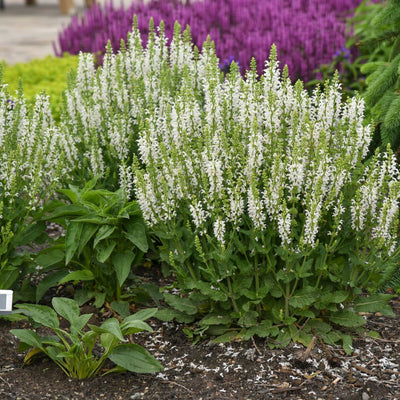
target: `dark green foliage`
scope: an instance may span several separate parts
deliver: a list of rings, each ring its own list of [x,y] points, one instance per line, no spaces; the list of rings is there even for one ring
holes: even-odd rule
[[[131,272],[132,268],[140,263],[144,254],[148,250],[147,231],[139,206],[135,201],[128,202],[122,189],[115,192],[95,188],[96,180],[91,180],[81,189],[71,185],[69,189],[59,191],[68,198],[68,203],[61,201],[56,201],[49,206],[53,210],[46,219],[60,224],[66,229],[66,234],[58,239],[52,247],[46,249],[37,257],[36,261],[46,275],[44,279],[39,283],[36,293],[36,300],[39,301],[41,297],[51,286],[68,282],[81,282],[85,290],[76,292],[77,298],[81,304],[94,297],[96,305],[100,307],[106,301],[110,302],[115,301],[118,308],[124,310],[124,303],[129,310],[128,302],[123,302],[123,286],[135,279]]]
[[[389,143],[396,152],[399,148],[400,144],[400,100],[399,96],[400,82],[400,0],[389,0],[387,4],[383,5],[377,15],[372,19],[370,29],[361,42],[361,46],[363,46],[371,52],[366,64],[361,67],[361,72],[366,75],[367,91],[366,89],[365,98],[370,117],[374,120],[377,128],[376,135],[376,144],[384,148]],[[380,57],[377,57],[377,51],[380,51]]]

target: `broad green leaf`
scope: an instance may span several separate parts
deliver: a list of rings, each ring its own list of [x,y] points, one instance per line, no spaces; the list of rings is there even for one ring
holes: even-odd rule
[[[83,223],[82,233],[81,234],[79,244],[77,251],[77,252],[78,257],[82,252],[84,248],[95,233],[99,227],[95,224],[87,223]]]
[[[332,330],[332,326],[329,324],[317,319],[314,319],[309,321],[305,327],[307,331],[310,331],[315,330],[315,332],[319,335],[325,334]]]
[[[138,248],[145,253],[146,252],[148,251],[148,245],[145,226],[143,221],[141,222],[136,222],[127,224],[126,228],[127,230],[128,231],[124,232],[125,236]]]
[[[335,303],[337,304],[342,303],[348,298],[349,294],[348,292],[342,291],[336,291],[332,292],[326,293],[321,296],[320,301],[322,303]]]
[[[153,332],[153,330],[146,322],[139,320],[132,320],[128,321],[123,321],[121,324],[121,331],[122,331],[124,335],[134,334],[143,331]]]
[[[27,226],[29,227],[18,235],[13,236],[12,240],[11,241],[16,247],[19,246],[27,245],[36,240],[39,236],[45,232],[46,226],[45,222],[43,221],[39,221],[41,222],[34,223],[30,225]]]
[[[98,308],[102,307],[105,301],[106,295],[106,293],[104,292],[95,292],[94,297],[95,300],[93,304],[96,308]]]
[[[366,322],[364,318],[355,312],[350,310],[342,310],[344,311],[337,312],[333,314],[329,318],[332,322],[345,327],[357,327],[365,324]]]
[[[0,289],[12,289],[13,286],[17,281],[19,277],[20,273],[20,269],[15,267],[8,266],[6,267],[0,271]]]
[[[88,270],[77,270],[79,271],[74,271],[70,273],[63,278],[59,281],[59,284],[61,284],[72,281],[89,281],[94,280],[94,276],[92,272]]]
[[[142,347],[136,344],[121,344],[114,349],[109,356],[110,360],[120,367],[122,367],[131,372],[140,373],[153,373],[158,372],[163,370],[162,365],[149,353]]]
[[[230,317],[226,315],[221,315],[209,314],[200,320],[199,323],[200,326],[221,325],[229,325],[232,321]]]
[[[70,189],[65,189],[67,188],[61,189],[58,191],[68,197],[69,200],[73,203],[77,203],[79,199],[79,188],[73,185],[69,185]]]
[[[130,306],[128,301],[112,301],[110,305],[111,305],[112,309],[121,317],[124,318],[130,315],[130,310],[129,308]]]
[[[120,340],[121,341],[126,341],[121,330],[120,325],[120,324],[116,318],[111,318],[107,320],[99,327],[96,327],[92,325],[88,325],[96,332],[105,333],[109,333]]]
[[[158,311],[155,316],[158,319],[162,321],[171,321],[175,318],[178,322],[185,323],[190,323],[194,321],[194,316],[190,316],[184,313],[169,308],[165,308]]]
[[[57,285],[62,278],[64,277],[69,273],[65,270],[60,270],[62,271],[57,271],[53,273],[50,273],[43,278],[38,284],[36,288],[36,302],[38,303],[49,289]]]
[[[108,225],[104,225],[100,227],[95,237],[94,242],[94,248],[96,248],[99,242],[107,238],[113,233],[116,228],[116,227]]]
[[[51,266],[60,262],[64,260],[65,256],[65,252],[59,248],[55,248],[48,251],[43,252],[37,256],[35,260],[38,265],[45,268]]]
[[[136,320],[140,320],[144,321],[154,316],[155,316],[158,311],[158,309],[156,308],[148,308],[139,311],[132,315],[124,319],[124,323],[125,321]]]
[[[272,323],[270,320],[266,320],[255,326],[251,327],[247,329],[246,330],[243,336],[243,339],[246,340],[250,339],[252,336],[256,335],[262,338],[264,338],[270,336],[276,336],[278,333],[279,329],[276,325],[272,325]]]
[[[79,245],[81,233],[82,233],[83,224],[71,221],[68,226],[67,229],[65,240],[66,251],[65,252],[65,262],[67,266],[71,261]]]
[[[76,301],[68,298],[60,297],[54,297],[52,300],[52,304],[55,311],[62,317],[68,321],[73,325],[78,318],[80,314],[80,310],[78,305]]]
[[[98,245],[96,251],[97,249],[97,259],[100,263],[104,263],[111,255],[117,243],[115,242],[117,241],[111,241],[108,245],[104,246],[105,245]]]
[[[26,344],[31,347],[35,347],[41,349],[43,349],[43,344],[42,346],[41,340],[38,334],[35,332],[31,330],[27,329],[13,329],[9,331],[15,336],[22,342]]]
[[[19,309],[23,313],[31,318],[37,323],[44,326],[51,328],[59,328],[59,321],[56,312],[51,308],[47,306],[32,304],[16,304],[15,307]]]
[[[360,312],[377,312],[382,310],[387,304],[390,299],[394,297],[393,295],[381,293],[377,293],[366,297],[358,297],[354,302],[354,307],[355,311]]]
[[[214,343],[226,343],[231,342],[235,340],[239,339],[242,337],[242,333],[238,331],[229,331],[219,336],[214,339],[213,340]]]
[[[121,287],[125,281],[128,277],[131,270],[132,263],[136,255],[132,252],[125,252],[123,253],[118,253],[113,255],[111,259],[115,270],[118,281]]]
[[[174,295],[168,293],[164,293],[164,298],[167,303],[172,307],[178,310],[179,311],[186,313],[189,315],[193,315],[197,313],[198,312],[197,308],[192,302],[189,298],[185,298]]]
[[[45,219],[50,220],[56,220],[62,217],[67,217],[67,219],[69,218],[76,217],[78,216],[87,214],[87,209],[81,205],[73,204],[69,205],[66,205],[58,207]]]
[[[295,291],[294,295],[289,299],[289,303],[291,307],[298,308],[303,308],[309,306],[314,303],[316,302],[319,297],[319,290],[315,288],[304,288],[306,289],[302,289]]]

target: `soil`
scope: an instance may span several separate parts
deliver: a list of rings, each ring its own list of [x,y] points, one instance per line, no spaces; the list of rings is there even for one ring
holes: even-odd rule
[[[68,400],[84,399],[89,400],[162,400],[166,399],[197,400],[232,399],[245,400],[282,399],[310,400],[314,399],[379,400],[400,399],[400,297],[390,302],[397,317],[384,317],[378,314],[366,315],[368,329],[379,332],[380,338],[361,337],[354,340],[354,353],[349,357],[339,348],[325,345],[316,340],[313,348],[306,349],[300,345],[293,344],[283,349],[271,350],[264,339],[218,344],[209,339],[194,345],[183,332],[183,324],[153,320],[148,321],[155,331],[135,335],[135,340],[153,354],[164,366],[164,372],[149,375],[130,373],[111,374],[81,381],[69,378],[50,359],[40,358],[28,366],[23,366],[24,353],[18,353],[18,340],[8,331],[13,328],[30,327],[27,321],[10,322],[0,318],[0,400],[39,400],[47,399]],[[107,316],[97,313],[94,317],[99,322]],[[82,312],[94,311],[87,304]],[[104,367],[112,368],[111,362]]]

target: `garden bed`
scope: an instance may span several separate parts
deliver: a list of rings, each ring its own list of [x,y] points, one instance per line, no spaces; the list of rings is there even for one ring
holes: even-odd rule
[[[157,320],[149,321],[155,332],[136,335],[136,340],[159,359],[166,369],[162,373],[153,375],[142,375],[131,373],[113,374],[82,381],[70,379],[51,361],[45,358],[37,359],[30,365],[23,367],[24,354],[18,352],[17,340],[9,331],[13,328],[27,326],[27,322],[10,322],[0,319],[0,399],[42,400],[46,398],[63,400],[132,399],[154,400],[159,399],[288,399],[380,399],[399,399],[400,393],[400,299],[396,298],[391,303],[397,318],[367,315],[367,329],[379,332],[380,338],[359,338],[354,340],[354,354],[347,356],[338,348],[322,344],[318,339],[309,354],[299,345],[291,345],[281,350],[271,350],[263,338],[253,341],[216,344],[207,339],[194,346],[182,331],[183,326],[175,323],[162,323]],[[105,314],[95,314],[95,321],[100,322]],[[86,306],[84,312],[93,311]],[[112,366],[106,363],[105,368]]]

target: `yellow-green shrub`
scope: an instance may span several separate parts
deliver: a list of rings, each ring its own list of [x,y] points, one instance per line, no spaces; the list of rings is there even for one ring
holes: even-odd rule
[[[78,63],[78,56],[72,56],[66,53],[63,57],[48,56],[41,59],[35,59],[26,63],[18,63],[13,65],[9,65],[4,62],[0,62],[3,66],[4,82],[8,84],[10,93],[15,93],[19,86],[19,80],[21,79],[25,96],[28,101],[33,101],[36,95],[44,91],[51,97],[51,106],[54,118],[59,121],[60,109],[62,102],[62,92],[67,88],[67,75],[71,69],[76,70]]]

